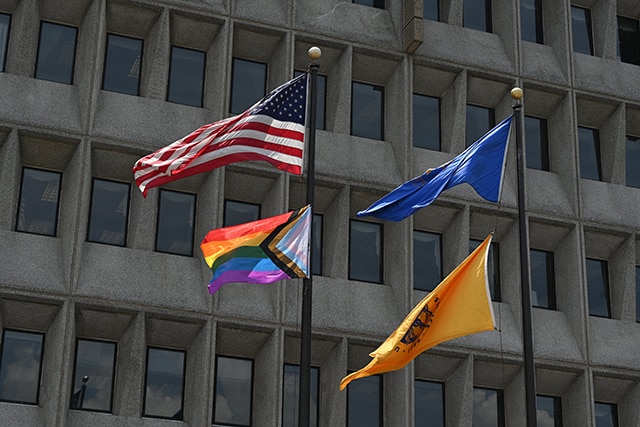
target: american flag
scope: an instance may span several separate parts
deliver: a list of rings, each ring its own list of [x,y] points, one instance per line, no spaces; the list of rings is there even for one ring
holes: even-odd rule
[[[305,117],[307,86],[307,74],[305,73],[278,87],[243,113],[201,127],[190,134],[157,151],[138,160],[133,167],[135,181],[146,198],[148,189],[176,180],[232,163],[250,160],[265,160],[279,169],[298,175],[302,173],[304,140],[305,136]]]

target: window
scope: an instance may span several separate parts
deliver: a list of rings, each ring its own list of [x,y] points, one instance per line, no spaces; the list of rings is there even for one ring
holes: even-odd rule
[[[383,253],[382,248],[382,224],[351,219],[350,224],[349,257],[349,279],[375,283],[382,283],[382,257]]]
[[[360,378],[356,381],[351,382],[347,387],[347,427],[373,427],[377,426],[382,427],[382,422],[383,418],[382,413],[383,404],[382,399],[382,375],[375,375],[367,377]]]
[[[495,113],[493,109],[485,107],[468,104],[466,110],[466,147],[468,147],[479,139],[495,126]]]
[[[571,6],[572,33],[573,39],[573,51],[579,53],[590,55],[593,55],[593,39],[591,19],[591,10],[575,6]]]
[[[423,15],[424,19],[435,21],[439,21],[439,0],[423,0]]]
[[[169,81],[167,97],[167,101],[177,103],[198,107],[202,107],[205,70],[205,65],[206,53],[201,51],[172,46],[169,75]]]
[[[107,39],[103,85],[104,90],[133,95],[139,95],[142,60],[143,40],[135,38],[121,36],[113,34],[108,34]]]
[[[312,238],[313,236],[312,247],[313,245],[312,274],[315,275],[322,275],[323,269],[323,215],[314,213],[312,225],[313,233]]]
[[[415,401],[414,405],[415,415],[415,426],[443,427],[446,425],[445,418],[445,404],[444,383],[431,381],[421,380],[416,379],[414,382],[414,393]]]
[[[384,9],[385,7],[385,0],[353,0],[353,3],[372,7]]]
[[[6,60],[8,47],[9,31],[10,27],[11,15],[0,13],[0,73],[5,71]]]
[[[544,43],[543,36],[542,5],[542,0],[520,0],[521,30],[521,36],[522,40],[542,44]]]
[[[43,21],[40,28],[40,36],[36,64],[35,78],[69,84],[73,82],[77,34],[77,28]]]
[[[637,166],[640,164],[640,138],[627,135],[626,140],[626,185],[633,187],[640,188],[640,171]]]
[[[413,96],[413,146],[423,148],[439,151],[441,150],[440,125],[440,98],[427,96],[414,93]]]
[[[618,56],[622,62],[640,65],[640,23],[638,19],[635,19],[618,16]]]
[[[413,259],[414,289],[430,292],[442,281],[443,272],[442,263],[442,238],[441,234],[415,230],[413,232]]]
[[[524,124],[526,149],[526,160],[528,168],[549,171],[550,167],[549,162],[548,133],[546,119],[538,118],[529,116],[525,116]]]
[[[217,356],[216,363],[213,424],[220,424],[238,426],[250,426],[252,421],[253,372],[253,360],[219,356]]]
[[[225,200],[224,227],[231,226],[245,223],[258,220],[260,217],[260,204],[255,204],[230,200]]]
[[[492,33],[492,5],[491,0],[464,0],[463,7],[463,27],[477,30]]]
[[[78,339],[76,346],[75,364],[71,402],[71,409],[79,409],[103,412],[111,412],[112,408],[113,392],[117,346],[115,342],[102,341],[82,339]]]
[[[245,111],[254,104],[266,95],[267,64],[237,58],[233,58],[232,82],[231,93],[231,101],[230,112],[233,114],[239,114]]]
[[[636,266],[636,274],[635,278],[636,286],[636,322],[640,322],[640,266]]]
[[[183,420],[183,407],[184,377],[186,357],[185,351],[149,347],[147,353],[147,362],[143,416],[159,418],[165,418]]]
[[[556,310],[555,285],[554,262],[554,256],[553,252],[530,249],[531,275],[532,306]]]
[[[562,427],[562,416],[561,397],[536,395],[537,419],[537,425],[547,427]]]
[[[196,195],[192,194],[161,189],[159,200],[155,250],[161,252],[189,256],[193,256],[193,247]]]
[[[601,181],[600,145],[599,138],[599,134],[598,130],[584,127],[578,127],[579,151],[581,177],[587,179]]]
[[[586,268],[588,295],[589,315],[610,318],[610,301],[608,277],[608,266],[607,261],[587,258],[586,261]]]
[[[322,130],[326,130],[326,89],[327,75],[317,74],[317,94],[316,117],[316,129]],[[294,72],[294,76],[297,77],[305,72],[297,70]]]
[[[505,427],[505,422],[503,392],[502,390],[474,387],[473,392],[473,420],[472,425],[475,427]]]
[[[2,350],[0,354],[0,401],[30,404],[38,405],[39,400],[39,389],[42,367],[42,356],[44,345],[44,334],[38,333],[3,329],[2,342]]]
[[[618,427],[618,416],[617,405],[612,403],[594,402],[595,416],[595,427]]]
[[[282,427],[298,427],[299,393],[300,369],[298,365],[284,364],[283,392]],[[311,367],[310,390],[310,427],[316,427],[318,424],[319,383],[319,369],[316,367]]]
[[[384,87],[353,81],[352,86],[351,134],[357,136],[374,139],[384,140]]]
[[[38,169],[23,168],[22,181],[16,221],[16,231],[52,236],[56,235],[58,213],[60,194],[60,188],[61,174],[56,172],[47,171]]]
[[[88,241],[119,246],[126,246],[126,241],[130,188],[130,184],[93,178],[93,184],[89,223]]]
[[[497,302],[501,301],[500,276],[499,250],[499,246],[497,242],[491,242],[488,255],[487,266],[488,281],[492,300]],[[470,253],[478,247],[483,241],[475,239],[470,239],[469,248]]]

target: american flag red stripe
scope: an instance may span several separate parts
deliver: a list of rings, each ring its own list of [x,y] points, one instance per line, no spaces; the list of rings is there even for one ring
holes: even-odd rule
[[[306,100],[306,80],[304,75],[277,88],[266,97],[244,113],[213,123],[205,125],[177,141],[138,160],[133,168],[136,183],[145,197],[148,189],[176,180],[232,163],[251,160],[262,160],[270,163],[279,169],[295,174],[302,174],[305,130],[304,115]]]

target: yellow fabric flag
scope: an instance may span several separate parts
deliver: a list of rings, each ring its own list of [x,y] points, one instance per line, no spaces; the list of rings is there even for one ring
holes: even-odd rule
[[[352,380],[385,372],[401,369],[420,354],[428,349],[448,340],[475,333],[495,329],[495,323],[487,277],[486,264],[493,232],[456,268],[412,310],[396,330],[370,355],[373,359],[367,366],[343,378],[340,384],[340,390],[344,389]]]

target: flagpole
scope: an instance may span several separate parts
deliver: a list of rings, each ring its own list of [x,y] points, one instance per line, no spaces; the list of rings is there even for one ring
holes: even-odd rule
[[[309,66],[310,77],[309,81],[310,85],[309,89],[310,101],[308,106],[309,128],[307,151],[308,162],[307,179],[307,203],[310,207],[311,227],[311,236],[309,248],[309,277],[303,280],[303,293],[301,323],[300,375],[299,382],[299,405],[298,418],[300,427],[310,427],[310,394],[311,372],[311,329],[312,313],[313,243],[313,219],[315,160],[316,109],[317,101],[317,74],[319,67],[317,61],[321,55],[321,50],[317,47],[311,47],[308,52],[311,62]]]
[[[520,250],[522,319],[523,337],[524,363],[525,385],[526,417],[528,427],[533,427],[537,426],[536,401],[535,368],[533,350],[531,294],[529,255],[529,240],[527,224],[525,188],[524,174],[525,168],[524,160],[523,121],[520,99],[524,96],[521,88],[516,87],[511,90],[511,96],[517,102],[513,106],[515,118],[516,130],[517,163],[518,177],[518,209]]]

